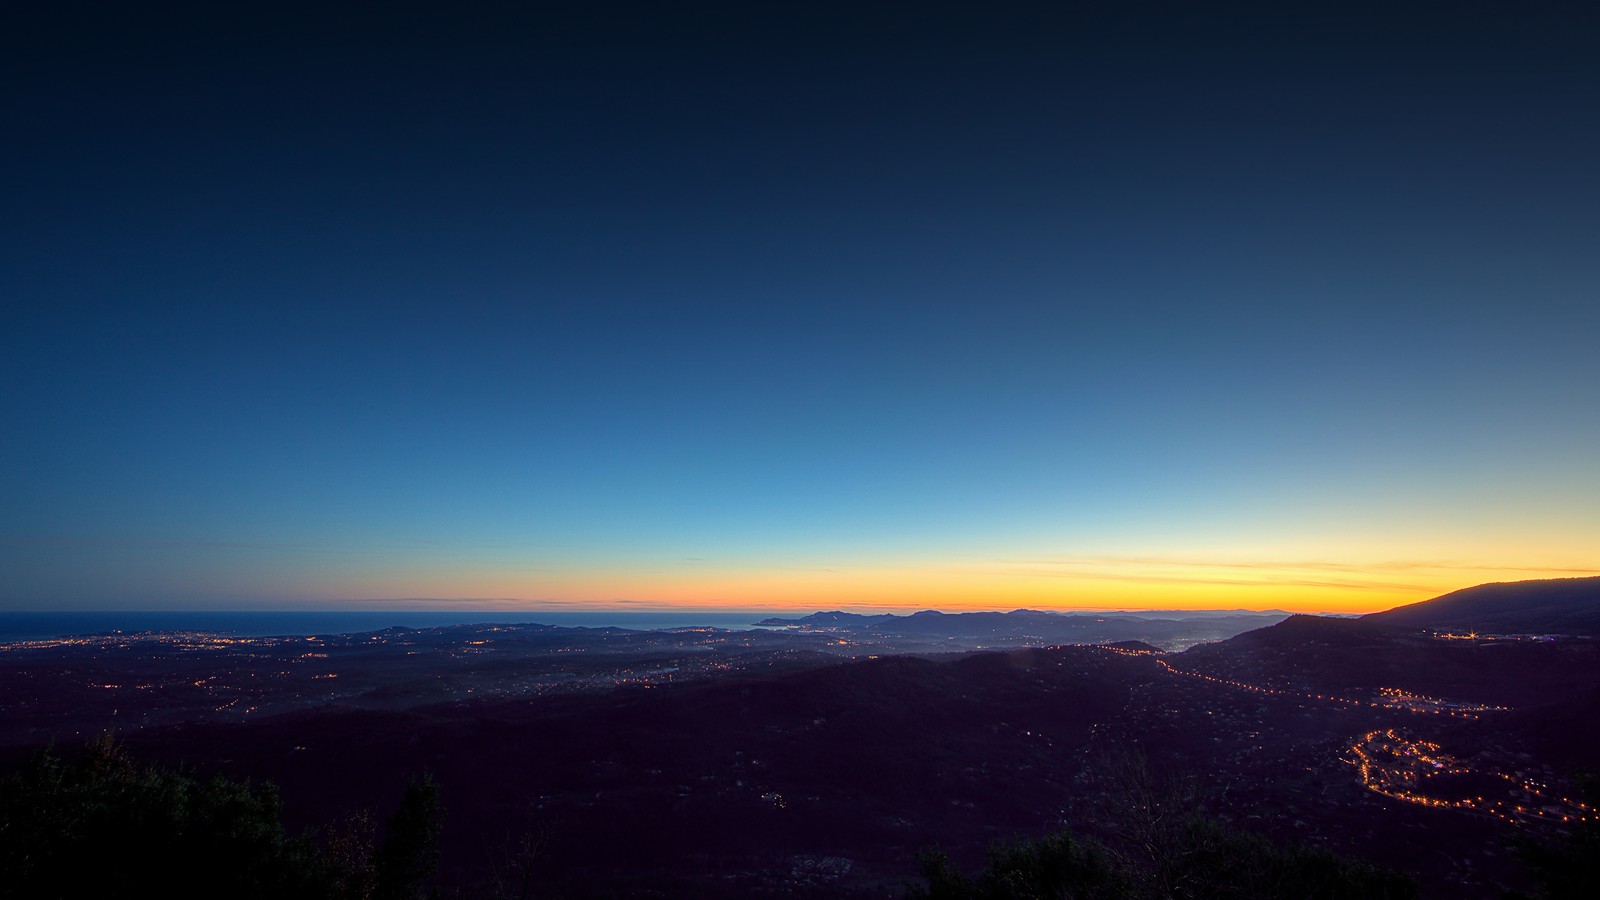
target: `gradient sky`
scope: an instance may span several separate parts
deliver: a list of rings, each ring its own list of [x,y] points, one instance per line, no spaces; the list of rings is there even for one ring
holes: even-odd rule
[[[0,610],[651,606],[1379,609],[1480,582],[1600,573],[1600,35],[1588,4],[1107,4],[1049,12],[982,3],[963,13],[860,4],[505,4],[474,8],[314,4],[87,5],[64,2],[9,17],[0,34],[1,291]]]

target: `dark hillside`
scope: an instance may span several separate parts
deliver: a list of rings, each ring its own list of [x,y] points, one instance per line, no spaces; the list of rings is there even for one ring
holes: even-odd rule
[[[1242,680],[1327,693],[1358,691],[1367,694],[1390,687],[1441,698],[1530,708],[1559,702],[1600,684],[1600,644],[1587,639],[1559,641],[1486,641],[1446,640],[1391,627],[1369,617],[1355,620],[1299,615],[1275,625],[1212,644],[1198,646],[1172,658],[1175,665]]]
[[[1275,625],[1246,632],[1221,643],[1231,648],[1297,648],[1308,645],[1334,647],[1348,649],[1392,644],[1392,637],[1385,629],[1373,625],[1363,620],[1296,614]]]
[[[1599,643],[1588,639],[1455,641],[1360,621],[1303,617],[1180,654],[1149,654],[1150,647],[1063,647],[928,658],[888,656],[787,671],[733,671],[711,679],[635,683],[607,690],[492,696],[398,709],[327,706],[239,722],[144,728],[126,734],[131,750],[157,764],[281,785],[289,833],[391,805],[397,787],[419,772],[432,773],[445,814],[441,864],[447,890],[483,888],[529,841],[540,848],[531,883],[538,894],[560,896],[898,896],[924,848],[937,844],[969,872],[981,864],[987,844],[1049,834],[1064,826],[1104,830],[1107,812],[1129,807],[1106,763],[1120,753],[1149,760],[1150,770],[1190,779],[1205,814],[1275,841],[1288,835],[1413,873],[1427,883],[1481,891],[1517,873],[1500,824],[1482,816],[1415,805],[1367,789],[1351,761],[1356,748],[1384,727],[1440,744],[1479,774],[1559,781],[1543,759],[1570,765],[1594,756],[1580,743],[1594,732],[1572,718],[1592,715],[1594,694]],[[1362,751],[1382,755],[1398,779],[1409,757],[1374,746]],[[1431,695],[1390,705],[1380,687]],[[1473,702],[1516,707],[1471,716]]]
[[[1484,584],[1449,593],[1432,599],[1365,616],[1361,620],[1395,627],[1464,630],[1492,633],[1600,635],[1600,577]]]
[[[552,697],[541,701],[460,704],[401,713],[328,709],[235,726],[194,727],[135,737],[139,752],[282,784],[287,808],[311,822],[333,820],[354,807],[377,805],[416,770],[435,774],[448,816],[442,848],[457,882],[469,882],[492,865],[491,852],[524,833],[548,833],[545,883],[619,891],[702,870],[710,880],[679,893],[742,895],[790,881],[792,873],[824,858],[848,859],[856,880],[876,872],[893,882],[915,871],[915,851],[936,842],[976,860],[990,840],[1052,827],[1070,803],[1093,729],[1119,716],[1133,687],[1161,677],[1153,663],[1084,647],[978,655],[941,662],[893,656],[779,676],[621,690],[607,696]]]

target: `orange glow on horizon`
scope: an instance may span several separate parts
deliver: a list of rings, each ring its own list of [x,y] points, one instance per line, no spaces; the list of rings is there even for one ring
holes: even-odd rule
[[[939,565],[773,566],[715,567],[636,566],[607,571],[563,570],[538,579],[462,571],[448,573],[416,571],[380,579],[352,578],[342,582],[330,602],[384,598],[502,598],[457,602],[507,610],[787,610],[810,609],[909,610],[933,608],[950,611],[1032,609],[1072,611],[1237,609],[1346,614],[1373,613],[1486,582],[1573,577],[1600,572],[1569,567],[1469,566],[1438,563],[1391,563],[1373,564],[1216,562],[1143,558],[1100,558],[1083,560],[997,561]],[[411,601],[422,609],[428,599]]]

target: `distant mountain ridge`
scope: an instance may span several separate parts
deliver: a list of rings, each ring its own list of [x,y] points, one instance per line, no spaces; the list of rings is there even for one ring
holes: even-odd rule
[[[875,615],[866,615],[835,611],[820,611],[800,618],[792,619],[772,617],[755,622],[755,626],[768,627],[856,627],[883,622],[896,617],[887,614]]]
[[[1364,616],[1358,621],[1395,627],[1465,630],[1494,633],[1528,633],[1600,636],[1600,577],[1572,578],[1484,584],[1452,592],[1427,600]]]
[[[1221,639],[1246,631],[1270,625],[1286,617],[1288,613],[1202,612],[1187,617],[1157,618],[1125,614],[1060,613],[1018,608],[1009,612],[989,611],[954,613],[926,610],[907,615],[866,615],[827,610],[799,618],[771,618],[755,623],[763,627],[837,631],[868,636],[892,636],[986,640],[1026,641],[1036,643],[1105,643],[1130,640],[1153,642],[1189,642]]]

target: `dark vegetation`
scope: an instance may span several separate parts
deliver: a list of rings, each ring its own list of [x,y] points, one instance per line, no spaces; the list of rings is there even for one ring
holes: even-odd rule
[[[377,844],[369,814],[362,812],[324,829],[289,838],[281,822],[277,789],[219,777],[203,781],[185,773],[139,764],[107,733],[68,762],[52,750],[40,753],[27,768],[0,781],[0,896],[24,898],[144,895],[169,897],[324,898],[331,900],[408,900],[439,894],[428,886],[437,870],[441,814],[437,786],[428,778],[411,781]],[[925,886],[913,886],[906,896],[931,900],[1000,900],[1004,898],[1196,898],[1374,898],[1414,898],[1416,885],[1404,877],[1309,847],[1280,848],[1260,836],[1232,831],[1193,812],[1197,796],[1190,787],[1152,777],[1142,758],[1123,753],[1100,764],[1116,791],[1098,811],[1107,843],[1077,838],[1066,828],[1038,840],[993,844],[985,872],[969,879],[937,849],[920,854]],[[521,847],[514,869],[468,893],[497,898],[530,896],[545,835]],[[1543,870],[1566,885],[1578,866],[1589,865],[1584,846],[1553,851],[1534,847]]]
[[[53,751],[44,751],[25,769],[0,780],[0,897],[65,898],[137,896],[176,898],[327,898],[331,900],[406,900],[423,897],[436,869],[441,816],[437,788],[427,777],[410,783],[377,844],[370,814],[361,813],[318,833],[288,837],[281,821],[278,789],[219,777],[202,780],[185,773],[137,763],[109,734],[90,744],[71,763]]]
[[[292,838],[285,834],[275,788],[218,778],[203,781],[185,773],[137,764],[122,746],[105,734],[68,762],[52,750],[40,753],[29,767],[0,781],[0,896],[18,898],[128,896],[413,900],[440,895],[430,884],[437,868],[441,814],[437,786],[428,778],[411,781],[377,844],[369,815],[361,813],[326,829]],[[1407,876],[1301,844],[1280,845],[1258,834],[1231,829],[1197,812],[1200,794],[1191,782],[1154,777],[1142,756],[1120,750],[1096,764],[1112,790],[1091,814],[1092,838],[1065,827],[1039,839],[993,843],[982,871],[969,877],[937,847],[918,854],[923,880],[905,890],[906,900],[1278,900],[1412,900],[1419,886]],[[1600,881],[1600,823],[1591,822],[1562,842],[1524,842],[1520,850],[1539,886],[1535,893],[1507,895],[1565,900],[1591,897]],[[463,896],[522,898],[540,895],[535,875],[548,832],[520,846],[504,871]],[[1589,779],[1584,788],[1589,801],[1600,801],[1600,780]],[[807,891],[802,877],[787,894],[825,896],[828,892]]]
[[[1260,836],[1231,830],[1198,816],[1184,821],[1171,844],[1148,846],[1144,859],[1116,854],[1065,829],[1040,840],[992,847],[987,868],[974,879],[955,869],[937,850],[922,856],[924,884],[908,890],[907,900],[1193,900],[1405,900],[1417,897],[1417,884],[1400,874],[1336,856],[1327,850],[1297,845],[1283,848]]]
[[[1418,895],[1415,881],[1397,873],[1340,857],[1325,849],[1296,844],[1281,846],[1260,835],[1227,827],[1202,812],[1205,794],[1196,780],[1153,770],[1144,755],[1122,743],[1107,746],[1092,765],[1095,780],[1105,788],[1085,810],[1076,830],[1093,832],[1088,837],[1068,827],[1032,841],[1002,842],[990,846],[986,868],[974,878],[967,876],[938,849],[919,855],[925,884],[911,887],[907,900],[1045,900],[1273,900],[1287,897],[1321,900],[1410,900]]]
[[[209,725],[129,738],[144,752],[172,763],[198,759],[233,777],[267,777],[284,786],[301,825],[336,819],[349,806],[370,806],[409,771],[430,769],[450,795],[452,827],[441,837],[445,872],[453,884],[476,885],[530,834],[549,832],[536,868],[542,885],[569,897],[624,893],[686,878],[682,892],[725,897],[786,890],[797,872],[836,893],[842,881],[903,880],[917,849],[938,840],[975,855],[991,840],[1053,823],[1078,794],[1079,758],[1095,725],[1119,717],[1131,684],[1158,677],[1147,662],[1083,648],[980,655],[944,662],[895,657],[786,674],[523,701],[494,701],[399,712],[330,709],[240,725]]]
[[[1519,848],[1521,855],[1535,877],[1538,887],[1537,895],[1548,900],[1588,900],[1600,892],[1600,819],[1592,819],[1583,823],[1565,840],[1552,842],[1524,841]],[[1582,780],[1583,799],[1592,807],[1600,808],[1600,776],[1591,774]]]

